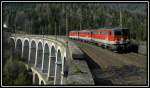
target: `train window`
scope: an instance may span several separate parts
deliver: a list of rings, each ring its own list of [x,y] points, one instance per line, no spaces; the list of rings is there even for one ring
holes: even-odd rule
[[[96,32],[96,34],[99,34],[99,32]]]
[[[110,34],[107,32],[105,32],[105,35]]]
[[[101,34],[106,35],[109,33],[107,32],[101,32]]]
[[[122,35],[122,32],[118,30],[115,30],[114,33],[116,35]]]
[[[98,34],[98,32],[94,32],[94,34]]]

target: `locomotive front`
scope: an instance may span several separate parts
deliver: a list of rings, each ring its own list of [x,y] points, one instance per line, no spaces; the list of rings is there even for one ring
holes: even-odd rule
[[[114,36],[114,41],[115,41],[113,45],[111,47],[112,50],[119,51],[123,51],[128,49],[129,41],[129,30],[125,28],[121,28],[119,29],[115,29],[113,30]]]

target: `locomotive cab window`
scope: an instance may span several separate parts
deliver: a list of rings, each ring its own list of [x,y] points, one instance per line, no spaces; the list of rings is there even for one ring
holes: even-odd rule
[[[115,30],[114,33],[114,35],[122,35],[122,32],[119,30]]]

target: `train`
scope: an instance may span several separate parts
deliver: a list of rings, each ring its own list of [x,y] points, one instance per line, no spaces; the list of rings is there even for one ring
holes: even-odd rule
[[[113,51],[121,51],[125,50],[124,51],[128,48],[129,42],[129,29],[127,28],[122,28],[116,27],[114,28],[105,28],[93,29],[89,29],[78,31],[70,31],[68,35],[69,37],[69,38],[77,40],[80,40],[84,42],[91,42],[97,44],[99,46],[103,46],[101,47],[107,48]]]

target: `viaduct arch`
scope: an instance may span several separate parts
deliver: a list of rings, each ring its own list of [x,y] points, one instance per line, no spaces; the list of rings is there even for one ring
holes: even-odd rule
[[[39,69],[42,73],[46,74],[46,79],[47,81],[52,80],[54,82],[53,85],[62,85],[63,83],[63,79],[62,75],[64,71],[64,58],[66,58],[66,52],[65,48],[64,48],[58,44],[55,44],[55,42],[45,40],[43,43],[40,39],[36,39],[20,38],[21,37],[17,38],[11,37],[9,39],[9,43],[11,50],[10,50],[13,56],[15,54],[17,55],[15,56],[22,57],[24,62],[30,67],[31,65],[32,70],[31,72],[33,77],[32,80],[34,85],[45,85],[46,83],[45,79],[42,79],[41,75],[37,72],[39,71],[35,71],[35,69]]]

